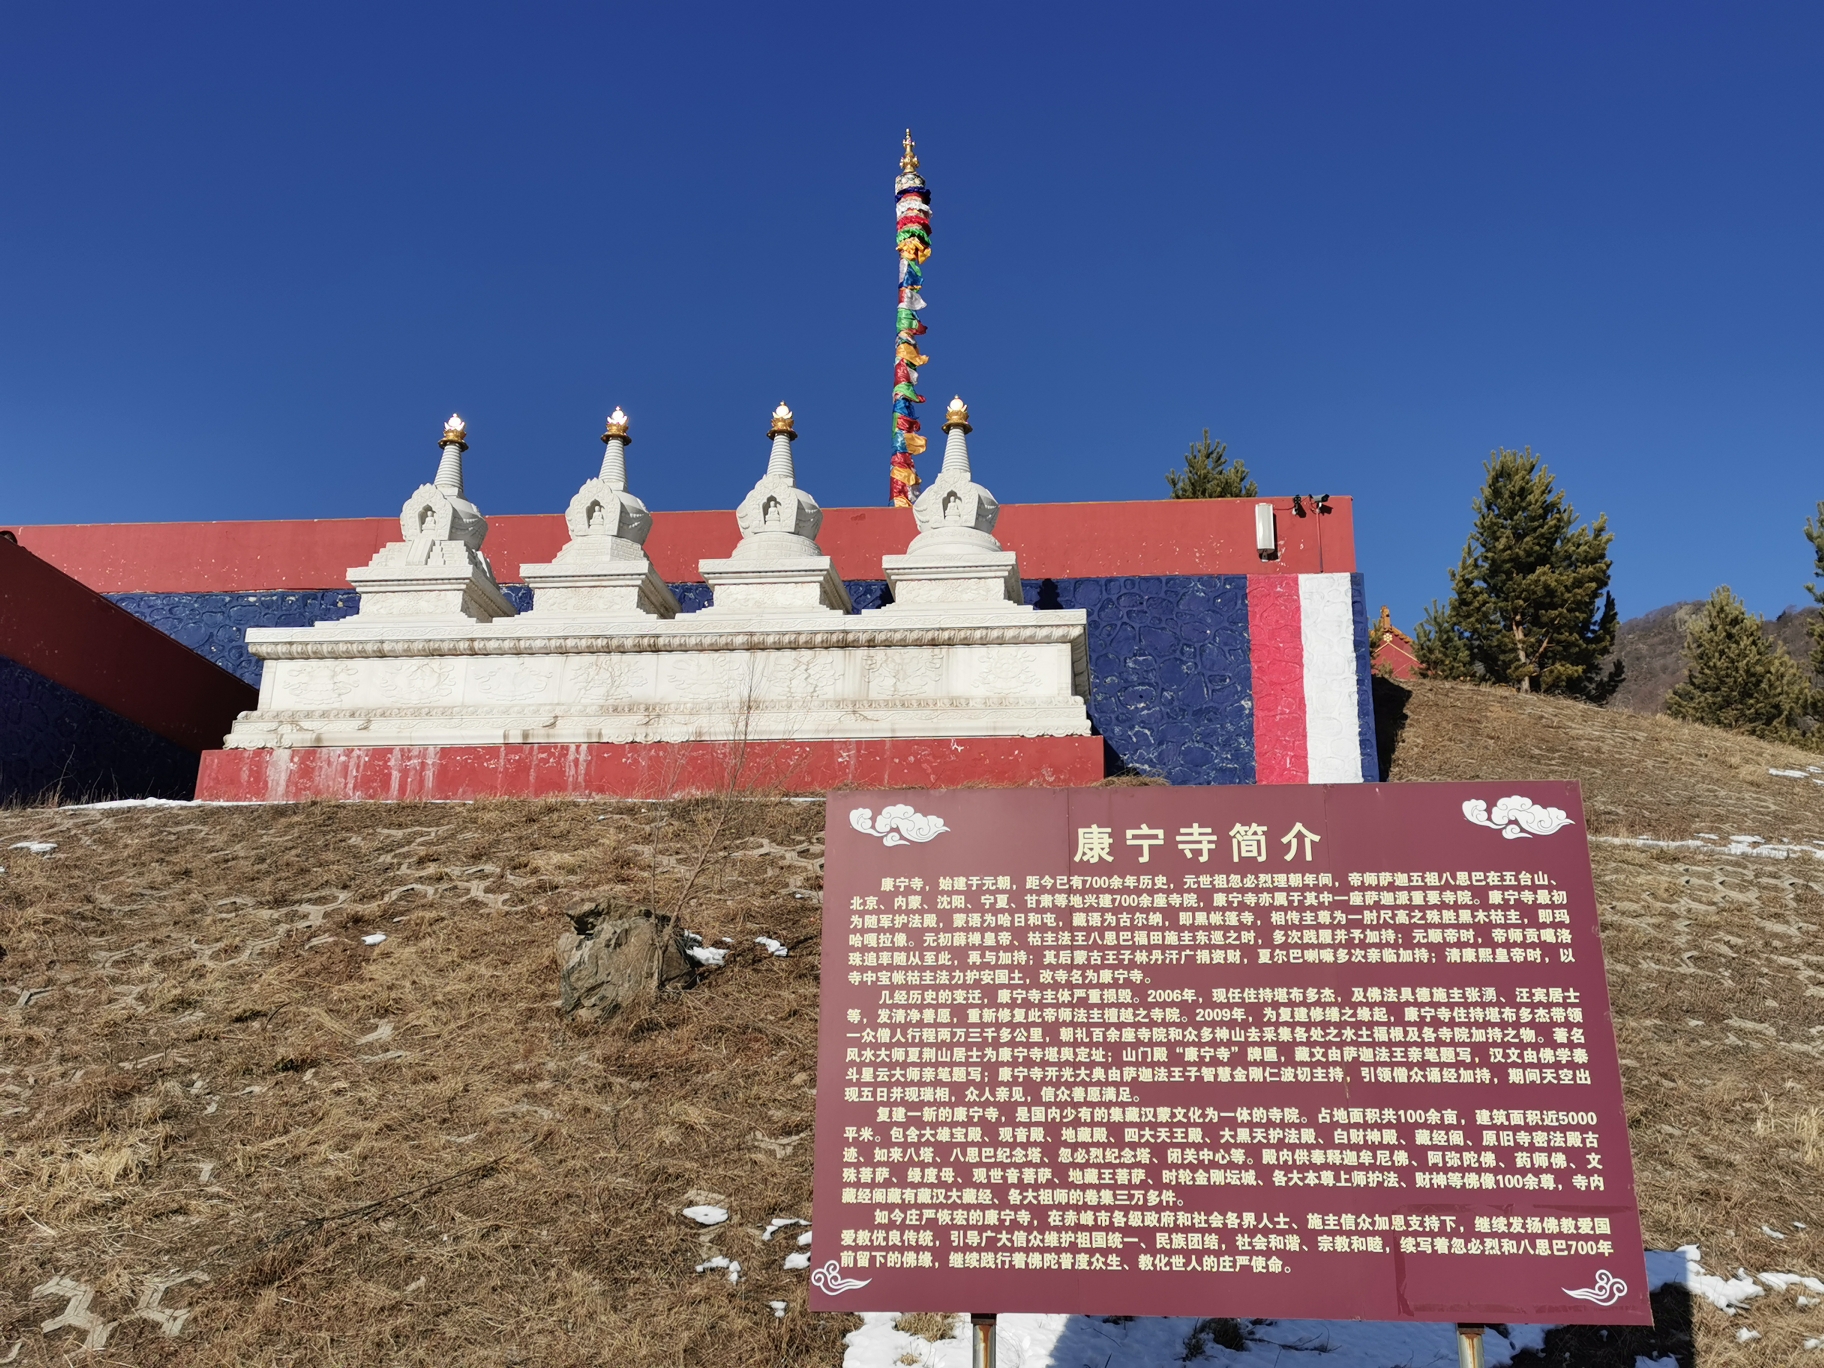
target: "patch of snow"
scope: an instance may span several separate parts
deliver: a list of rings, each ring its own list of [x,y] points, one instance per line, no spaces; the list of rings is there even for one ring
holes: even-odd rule
[[[1124,1368],[1182,1368],[1187,1340],[1200,1320],[1195,1317],[1143,1317],[1114,1324],[1096,1316],[1004,1314],[996,1322],[1000,1361],[1023,1368],[1104,1368],[1112,1362]],[[1456,1368],[1458,1357],[1454,1326],[1440,1324],[1300,1321],[1242,1322],[1253,1348],[1276,1352],[1260,1361],[1282,1368],[1384,1368],[1391,1363],[1420,1368]],[[844,1368],[900,1368],[901,1363],[926,1368],[971,1368],[967,1316],[958,1317],[950,1337],[933,1343],[897,1330],[895,1313],[862,1313],[863,1326],[846,1337]],[[1483,1342],[1487,1368],[1504,1368],[1523,1349],[1543,1350],[1545,1327],[1509,1325],[1507,1337],[1488,1330]],[[1206,1349],[1208,1363],[1242,1362],[1219,1349]]]
[[[801,1246],[809,1246],[813,1240],[813,1233],[808,1230],[797,1237],[797,1244]]]
[[[775,1216],[771,1219],[762,1236],[763,1240],[770,1241],[779,1230],[795,1225],[807,1225],[811,1224],[803,1218],[788,1218]]]
[[[755,937],[755,943],[765,948],[771,955],[779,957],[786,957],[788,953],[787,947],[780,941],[767,937]]]
[[[1778,1272],[1763,1272],[1757,1275],[1760,1280],[1776,1291],[1784,1291],[1797,1286],[1815,1294],[1824,1294],[1824,1282],[1817,1278],[1792,1273]]]
[[[787,1302],[774,1300],[768,1303],[776,1318],[782,1318],[786,1315],[787,1306]]]
[[[687,948],[687,953],[705,967],[723,967],[728,952],[726,948],[692,945]]]
[[[695,1267],[696,1273],[701,1274],[707,1271],[726,1269],[729,1283],[736,1283],[739,1279],[741,1266],[739,1261],[732,1261],[725,1256],[717,1256]]]
[[[9,849],[25,850],[33,854],[46,855],[57,849],[57,842],[26,841],[13,844]]]
[[[1768,773],[1773,776],[1803,779],[1810,777],[1806,770],[1788,770],[1769,768]]]
[[[809,1267],[811,1256],[808,1251],[798,1251],[787,1256],[783,1262],[782,1268],[787,1271],[803,1270]]]
[[[380,944],[387,940],[388,936],[384,933],[373,933],[362,937],[362,944],[372,946]]]
[[[1761,1332],[1744,1327],[1737,1330],[1735,1338],[1740,1343],[1747,1343],[1761,1338]]]
[[[1697,1245],[1685,1245],[1674,1251],[1645,1251],[1649,1292],[1670,1284],[1684,1285],[1693,1296],[1702,1297],[1731,1315],[1749,1300],[1765,1295],[1765,1289],[1740,1268],[1735,1278],[1727,1279],[1708,1272],[1701,1264],[1701,1251]]]
[[[724,1208],[712,1205],[695,1205],[683,1209],[681,1215],[704,1226],[718,1225],[728,1221],[729,1212]]]
[[[1697,833],[1700,839],[1682,840],[1668,840],[1640,837],[1593,836],[1589,839],[1599,843],[1616,844],[1658,849],[1685,849],[1713,851],[1733,856],[1750,856],[1783,860],[1801,855],[1824,859],[1824,846],[1817,843],[1801,844],[1768,843],[1757,837],[1732,837],[1727,845],[1720,846],[1712,843],[1723,839],[1708,833]]]
[[[1824,1338],[1813,1337],[1805,1340],[1802,1346],[1804,1350],[1810,1351],[1824,1348]]]
[[[101,801],[92,803],[61,805],[61,810],[111,810],[160,807],[185,807],[209,805],[226,805],[192,800],[176,800],[157,798],[138,798]]]

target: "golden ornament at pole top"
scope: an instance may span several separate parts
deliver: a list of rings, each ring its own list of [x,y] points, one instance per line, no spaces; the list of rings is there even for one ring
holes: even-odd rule
[[[954,398],[947,407],[945,420],[941,428],[946,432],[954,428],[960,428],[966,436],[972,431],[968,409],[959,396]]]
[[[909,127],[905,132],[903,143],[903,153],[901,165],[902,172],[915,172],[921,164],[915,152],[915,145]]]
[[[773,412],[771,425],[768,430],[768,437],[784,436],[789,440],[795,440],[797,435],[794,426],[794,415],[787,405],[782,401]]]
[[[607,417],[605,430],[600,439],[605,443],[617,438],[625,445],[631,445],[628,415],[617,405],[616,409]]]
[[[440,445],[456,445],[465,451],[469,448],[466,442],[466,423],[454,412],[446,422]]]

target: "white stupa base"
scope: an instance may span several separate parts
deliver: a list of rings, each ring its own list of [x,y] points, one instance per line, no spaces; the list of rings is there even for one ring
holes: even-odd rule
[[[468,566],[390,564],[350,568],[347,573],[350,583],[361,594],[358,616],[365,618],[410,619],[454,619],[485,623],[497,618],[511,618],[516,611],[492,578],[480,568]]]
[[[534,593],[534,606],[522,617],[542,622],[556,618],[602,618],[635,622],[649,618],[668,619],[676,616],[680,607],[673,593],[643,556],[639,561],[620,561],[613,567],[578,568],[557,563],[521,566],[521,576]]]
[[[946,624],[891,620],[887,611],[841,616],[822,605],[803,612],[701,613],[603,632],[587,623],[526,616],[482,627],[398,622],[379,625],[354,618],[303,629],[252,629],[248,647],[266,662],[258,710],[240,717],[225,744],[229,748],[687,741],[691,740],[1089,736],[1085,614],[1077,611],[955,616]]]
[[[1032,609],[1024,604],[1016,554],[1012,552],[980,550],[941,556],[912,554],[882,557],[883,570],[894,601],[880,612],[929,608],[996,607],[1030,613]]]
[[[699,561],[699,569],[714,594],[712,606],[701,611],[708,614],[796,612],[823,610],[846,614],[853,611],[852,602],[831,558],[823,555],[770,558],[737,556],[729,558]]]

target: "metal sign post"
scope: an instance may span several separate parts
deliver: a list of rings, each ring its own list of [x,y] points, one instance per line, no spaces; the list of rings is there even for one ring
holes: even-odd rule
[[[1484,1368],[1483,1338],[1485,1327],[1478,1324],[1458,1324],[1457,1330],[1459,1357],[1459,1368]]]
[[[973,1351],[972,1360],[974,1368],[995,1368],[997,1318],[996,1313],[974,1313],[970,1316]],[[1479,1368],[1480,1362],[1479,1356],[1477,1362]]]

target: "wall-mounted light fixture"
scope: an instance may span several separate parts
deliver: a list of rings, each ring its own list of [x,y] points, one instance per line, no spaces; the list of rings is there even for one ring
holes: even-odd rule
[[[1274,505],[1266,500],[1255,505],[1255,526],[1257,551],[1261,560],[1278,559],[1278,545]]]

